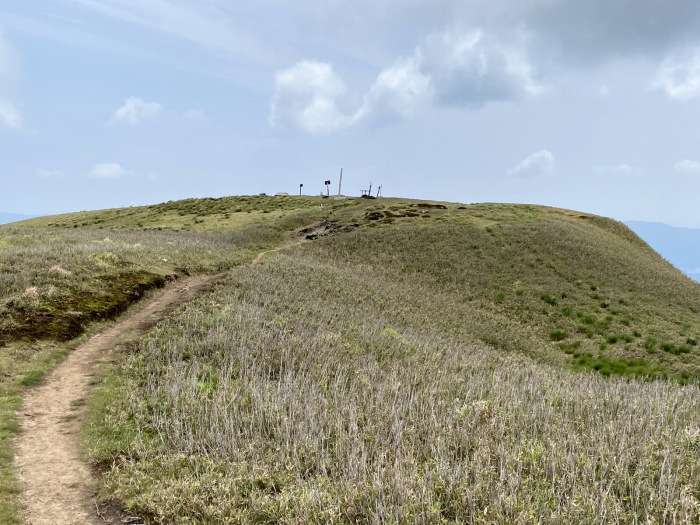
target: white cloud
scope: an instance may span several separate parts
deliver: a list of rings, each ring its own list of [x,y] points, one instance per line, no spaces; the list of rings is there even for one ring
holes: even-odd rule
[[[353,112],[343,112],[337,107],[346,90],[344,83],[330,64],[306,59],[288,69],[278,72],[275,79],[276,89],[272,100],[269,122],[272,126],[281,127],[287,122],[309,133],[328,133],[364,120],[383,122],[409,118],[430,106],[469,106],[477,108],[493,101],[517,99],[526,95],[539,93],[543,88],[536,82],[533,68],[522,53],[487,36],[480,30],[459,33],[452,31],[431,35],[419,44],[410,57],[396,59],[392,65],[382,70],[364,97],[361,106]]]
[[[700,53],[696,53],[695,55],[683,60],[676,58],[669,58],[663,62],[657,71],[656,77],[652,84],[653,88],[664,91],[670,98],[683,102],[690,100],[700,95]]]
[[[186,120],[205,120],[205,114],[199,109],[192,108],[185,111],[182,115]]]
[[[23,125],[23,122],[21,114],[17,108],[12,104],[4,100],[0,100],[0,122],[4,123],[8,127],[16,129],[21,129]]]
[[[426,35],[442,31],[447,27],[483,27],[488,32],[509,36],[522,30],[533,36],[529,49],[540,58],[538,65],[556,70],[595,66],[620,58],[645,56],[657,60],[659,56],[698,38],[700,31],[700,4],[695,0],[673,0],[672,9],[668,3],[658,0],[546,0],[385,0],[325,0],[318,2],[292,2],[288,0],[259,2],[227,2],[223,0],[199,0],[195,2],[180,0],[71,0],[71,4],[81,6],[99,14],[174,36],[237,59],[244,58],[252,62],[270,64],[287,51],[292,33],[303,32],[298,37],[308,36],[313,42],[329,42],[328,48],[367,63],[377,63],[386,47],[404,42],[407,34]],[[404,50],[394,47],[392,59]]]
[[[679,172],[686,173],[700,173],[700,162],[686,159],[675,163],[674,165],[674,169]]]
[[[602,175],[638,175],[643,173],[642,170],[627,163],[623,163],[618,165],[605,167],[600,167],[596,168],[596,172]]]
[[[375,120],[394,120],[398,117],[406,119],[429,107],[442,106],[479,108],[491,102],[516,99],[541,92],[543,88],[536,82],[533,68],[520,52],[489,37],[481,29],[465,32],[447,31],[430,35],[417,46],[410,57],[396,60],[392,66],[383,70],[364,99],[364,105],[351,121],[356,122],[366,117]]]
[[[76,3],[104,15],[177,37],[214,51],[237,56],[245,56],[252,60],[263,60],[269,56],[270,51],[265,40],[252,32],[240,21],[245,18],[240,15],[246,11],[245,6],[232,5],[216,0],[202,0],[195,2],[189,2],[178,0],[72,0]]]
[[[615,166],[608,171],[619,174],[633,174],[638,172],[638,170],[627,163],[624,163],[619,165]]]
[[[116,110],[113,116],[108,123],[111,125],[124,122],[133,125],[138,123],[144,120],[157,117],[163,111],[163,107],[158,102],[147,102],[139,97],[128,97],[122,106]]]
[[[270,126],[282,128],[290,124],[306,132],[314,134],[331,132],[348,125],[352,123],[352,118],[344,115],[337,108],[337,100],[345,93],[345,86],[342,80],[334,71],[330,64],[312,60],[303,60],[291,67],[277,73],[275,81],[275,92],[272,99],[269,120]]]
[[[538,93],[543,89],[536,81],[533,67],[517,47],[507,45],[488,35],[481,29],[466,32],[448,31],[430,36],[416,49],[416,56],[420,62],[420,70],[430,78],[435,88],[437,103],[444,106],[482,106],[492,101],[517,99],[525,95]]]
[[[428,34],[458,25],[480,26],[506,36],[523,29],[534,37],[530,47],[541,59],[540,64],[567,69],[594,66],[620,58],[649,56],[654,59],[678,46],[697,39],[700,34],[700,3],[695,0],[674,0],[670,3],[659,0],[385,0],[327,0],[319,2],[296,2],[293,9],[304,12],[305,20],[314,20],[315,24],[307,24],[327,38],[339,42],[350,56],[360,52],[371,61],[379,42],[396,41],[396,28],[400,28],[400,38],[410,31],[414,34]]]
[[[555,157],[549,150],[543,149],[529,156],[511,169],[507,170],[508,175],[530,175],[553,172],[555,165]]]
[[[36,170],[36,174],[39,178],[48,179],[53,179],[62,178],[64,174],[60,171],[56,170],[46,170],[41,168]]]
[[[1,27],[0,29],[0,89],[6,91],[9,84],[13,83],[18,76],[19,62],[15,53],[5,38]]]
[[[413,115],[420,109],[430,105],[434,95],[430,78],[420,72],[418,61],[413,57],[409,59],[398,59],[395,64],[381,72],[374,84],[364,99],[363,105],[354,118],[355,121],[368,116],[376,121],[394,120],[398,117],[405,119]]]
[[[342,112],[337,103],[345,96],[346,88],[343,81],[330,64],[316,61],[304,60],[276,75],[276,89],[272,101],[269,122],[273,127],[284,127],[286,123],[312,134],[329,133],[356,124],[362,120],[387,121],[410,117],[421,107],[429,104],[432,98],[430,79],[421,73],[414,58],[397,60],[392,66],[383,70],[365,96],[360,107],[353,111]]]
[[[5,39],[1,27],[0,30],[0,122],[9,128],[20,129],[24,126],[22,116],[16,105],[12,100],[15,95],[15,87],[19,74],[19,62],[14,52]]]
[[[110,179],[123,177],[129,173],[128,171],[123,168],[119,163],[101,163],[95,165],[89,174],[89,178],[102,179]]]

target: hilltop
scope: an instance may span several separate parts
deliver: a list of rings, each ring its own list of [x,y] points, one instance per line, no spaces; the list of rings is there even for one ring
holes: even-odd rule
[[[153,329],[144,339],[125,343],[91,403],[87,442],[93,462],[105,468],[103,494],[156,523],[232,521],[352,523],[381,520],[515,522],[533,513],[546,523],[590,523],[614,515],[621,523],[673,515],[684,524],[696,519],[691,500],[698,500],[696,437],[700,364],[700,286],[669,264],[623,224],[591,214],[539,206],[500,204],[466,204],[388,198],[335,200],[312,197],[251,196],[178,201],[149,206],[60,215],[2,227],[5,273],[0,320],[7,348],[27,361],[8,370],[16,383],[31,383],[35,357],[90,327],[89,321],[112,317],[151,288],[190,273],[227,271],[227,277],[213,290]],[[659,475],[662,448],[673,468]],[[497,469],[512,473],[506,489]]]
[[[700,288],[656,254],[627,227],[612,220],[580,212],[527,205],[489,204],[466,205],[393,199],[334,200],[309,197],[277,197],[255,196],[177,201],[150,206],[70,214],[24,221],[23,226],[29,228],[133,231],[217,235],[250,230],[254,249],[263,249],[284,233],[324,219],[319,231],[298,233],[300,239],[306,236],[324,241],[305,247],[305,261],[334,259],[340,268],[361,268],[366,281],[391,278],[395,286],[408,281],[419,283],[426,293],[421,305],[405,304],[398,309],[420,308],[435,317],[435,328],[466,341],[484,343],[509,352],[516,352],[577,368],[595,369],[605,374],[628,374],[656,377],[675,377],[683,381],[700,375],[700,352],[696,347],[700,332]]]

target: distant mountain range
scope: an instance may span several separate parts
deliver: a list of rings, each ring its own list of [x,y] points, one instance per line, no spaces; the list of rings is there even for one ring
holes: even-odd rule
[[[696,281],[700,282],[700,229],[674,227],[661,223],[634,221],[629,221],[624,223],[664,258]]]
[[[0,212],[0,224],[4,224],[23,220],[28,219],[34,216],[26,215]]]

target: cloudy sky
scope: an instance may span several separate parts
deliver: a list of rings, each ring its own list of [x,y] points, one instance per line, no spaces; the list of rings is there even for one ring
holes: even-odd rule
[[[286,0],[225,1],[219,0],[30,0],[0,5],[0,211],[39,214],[150,203],[189,197],[298,191],[301,182],[307,194],[316,194],[344,168],[344,193],[357,194],[371,182],[389,195],[466,202],[524,202],[559,206],[630,220],[658,221],[677,226],[700,227],[700,1],[691,0],[320,0],[311,3]]]

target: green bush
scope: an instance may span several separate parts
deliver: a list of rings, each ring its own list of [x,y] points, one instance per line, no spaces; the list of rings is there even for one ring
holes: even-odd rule
[[[661,350],[670,354],[677,355],[690,353],[692,349],[689,345],[685,344],[686,345],[675,345],[669,342],[663,342],[660,346]]]
[[[558,330],[551,331],[549,335],[551,341],[561,341],[567,338],[568,336],[567,332],[557,329]]]
[[[545,293],[540,295],[540,299],[546,303],[552,306],[557,306],[558,302],[556,298],[548,294]]]

